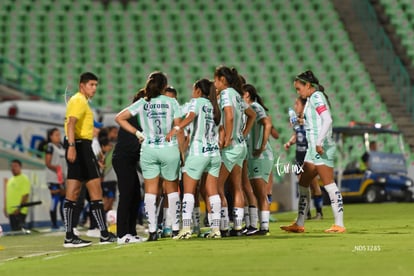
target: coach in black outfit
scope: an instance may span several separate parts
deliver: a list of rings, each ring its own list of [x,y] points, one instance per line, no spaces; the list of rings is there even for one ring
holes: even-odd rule
[[[137,171],[139,164],[141,146],[136,136],[120,128],[118,134],[118,139],[113,152],[112,163],[114,169],[117,176],[118,183],[119,197],[117,212],[117,228],[118,244],[137,243],[142,241],[141,237],[137,237],[136,227],[138,211],[141,199],[140,184]],[[138,125],[138,119],[134,116],[129,119],[129,123],[142,132],[142,130]],[[134,98],[133,103],[144,96],[144,91],[140,90]]]

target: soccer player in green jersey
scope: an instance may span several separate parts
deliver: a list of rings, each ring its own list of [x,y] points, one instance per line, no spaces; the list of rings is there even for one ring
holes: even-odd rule
[[[159,180],[161,176],[165,182],[165,192],[167,193],[169,209],[170,214],[173,219],[172,230],[178,233],[179,227],[179,213],[180,200],[178,190],[178,174],[180,162],[179,143],[175,138],[167,141],[166,136],[174,126],[179,124],[181,120],[181,113],[178,102],[175,99],[162,95],[167,85],[167,77],[161,72],[157,72],[150,73],[145,88],[145,97],[139,100],[126,108],[117,115],[115,119],[118,124],[127,131],[136,135],[138,139],[142,141],[142,146],[140,163],[142,170],[144,179],[145,189],[144,203],[147,216],[150,235],[148,240],[153,241],[157,240],[157,232],[156,199],[159,192]],[[136,115],[143,130],[143,133],[140,132],[127,121],[131,117]]]
[[[242,81],[236,69],[222,66],[215,69],[214,78],[214,83],[219,97],[220,107],[222,114],[222,127],[224,131],[224,140],[221,146],[222,150],[221,154],[222,158],[222,163],[218,183],[219,191],[222,203],[222,219],[220,227],[222,231],[222,236],[228,234],[229,223],[227,201],[224,194],[224,185],[228,177],[229,178],[234,201],[233,215],[234,227],[229,235],[238,236],[242,235],[242,226],[245,204],[242,186],[242,165],[247,153],[247,148],[245,139],[251,128],[256,117],[256,113],[242,100]],[[246,122],[243,121],[243,114],[246,114]]]
[[[271,132],[272,126],[271,118],[266,113],[268,110],[264,104],[255,87],[250,84],[245,84],[243,87],[243,98],[248,105],[254,110],[257,115],[255,121],[247,139],[248,149],[248,156],[247,161],[250,181],[254,192],[258,200],[260,212],[260,230],[256,229],[255,226],[247,231],[246,235],[250,235],[261,234],[266,235],[269,231],[269,220],[270,214],[266,186],[270,176],[273,166],[273,152],[269,143],[268,144],[268,139]]]
[[[186,239],[190,238],[192,234],[191,227],[191,220],[195,202],[195,195],[198,183],[204,174],[205,176],[205,188],[210,206],[211,213],[209,213],[211,229],[210,234],[206,237],[213,238],[221,238],[220,221],[221,201],[218,193],[217,180],[220,172],[221,160],[218,141],[219,132],[220,112],[217,102],[215,88],[212,82],[206,79],[203,79],[196,82],[193,87],[192,99],[190,103],[189,110],[184,120],[172,130],[167,136],[167,140],[171,139],[175,134],[183,135],[182,129],[192,123],[188,153],[186,157],[183,176],[184,184],[184,194],[182,204],[182,229],[176,239]]]
[[[309,186],[312,180],[315,176],[319,175],[325,189],[329,195],[335,223],[328,229],[324,231],[327,233],[342,233],[346,231],[343,221],[343,201],[342,196],[334,180],[334,158],[336,149],[335,144],[332,138],[332,118],[330,110],[328,98],[324,91],[324,87],[318,83],[320,82],[315,76],[312,71],[307,71],[295,77],[294,86],[298,94],[303,98],[307,98],[307,102],[305,106],[304,115],[306,134],[308,141],[308,148],[305,157],[302,176],[299,181],[299,199],[298,214],[296,222],[287,226],[281,226],[281,229],[290,232],[305,232],[304,223],[309,200]]]

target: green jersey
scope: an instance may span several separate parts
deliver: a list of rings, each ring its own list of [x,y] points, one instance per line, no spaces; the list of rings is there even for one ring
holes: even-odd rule
[[[267,117],[265,110],[259,103],[253,102],[250,106],[256,113],[257,116],[250,132],[247,139],[248,152],[249,154],[248,159],[256,159],[253,155],[254,151],[261,148],[262,144],[264,126],[259,121]],[[266,148],[257,159],[260,159],[273,160],[273,153],[270,145],[267,141]]]
[[[243,132],[245,123],[244,124],[243,116],[245,111],[248,107],[238,92],[234,88],[229,87],[229,88],[222,90],[220,94],[220,107],[222,111],[222,124],[225,128],[225,118],[224,107],[231,107],[233,111],[233,121],[232,142],[232,146],[246,146],[245,141],[243,136]]]
[[[142,148],[148,147],[155,148],[161,148],[171,146],[177,146],[178,144],[175,137],[169,142],[166,141],[166,136],[174,125],[174,119],[182,117],[181,110],[178,103],[175,99],[162,95],[159,96],[148,101],[143,98],[134,103],[127,108],[131,114],[133,116],[137,115],[138,122],[142,128],[145,138],[142,144]]]
[[[320,116],[321,112],[330,112],[330,110],[325,97],[322,92],[316,91],[309,97],[304,108],[304,112],[306,135],[309,144],[308,148],[312,147],[313,148],[316,146],[319,133],[322,128],[322,120]],[[322,142],[322,146],[330,146],[334,144],[332,137],[332,124],[328,131],[326,138]]]
[[[218,128],[214,121],[214,116],[213,107],[211,103],[208,99],[200,97],[201,98],[193,98],[190,104],[189,109],[189,113],[191,112],[195,114],[196,116],[192,124],[192,129],[190,139],[189,155],[196,156],[219,156],[218,133]]]

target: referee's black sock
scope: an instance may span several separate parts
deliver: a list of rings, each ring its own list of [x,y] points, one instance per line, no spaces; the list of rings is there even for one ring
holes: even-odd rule
[[[63,210],[64,218],[64,222],[66,235],[66,239],[72,239],[74,235],[73,230],[73,226],[74,212],[76,208],[76,202],[65,199]]]
[[[105,213],[103,208],[103,204],[102,200],[95,200],[90,202],[90,211],[95,219],[96,222],[98,227],[101,232],[101,236],[104,237],[108,237],[109,234],[108,234],[105,217]]]

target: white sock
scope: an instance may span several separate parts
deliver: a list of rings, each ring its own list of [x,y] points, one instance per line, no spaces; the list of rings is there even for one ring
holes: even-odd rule
[[[194,207],[192,214],[192,220],[194,228],[200,228],[200,207]]]
[[[260,230],[269,230],[269,225],[270,211],[261,211],[260,214]]]
[[[244,208],[244,220],[245,226],[246,228],[250,226],[251,222],[250,221],[249,208],[250,207],[246,206]]]
[[[240,230],[242,229],[242,225],[244,213],[244,208],[240,208],[236,207],[233,209],[233,213],[234,229],[236,230]]]
[[[220,230],[228,230],[229,226],[229,219],[228,212],[228,208],[226,205],[225,207],[221,207],[221,213]]]
[[[156,207],[156,197],[158,197],[154,194],[145,193],[144,200],[145,211],[147,216],[149,231],[151,233],[156,231],[157,227]]]
[[[296,224],[300,226],[304,226],[304,222],[307,215],[308,206],[309,198],[309,189],[308,187],[304,187],[299,185],[299,192],[298,211],[298,215],[297,219]]]
[[[343,218],[343,201],[342,196],[336,184],[332,183],[324,186],[325,189],[328,193],[331,201],[331,205],[334,217],[335,223],[335,224],[339,226],[344,227]]]
[[[249,209],[250,221],[250,225],[256,228],[257,228],[258,218],[258,208],[254,206],[250,206]]]
[[[221,200],[219,195],[217,193],[216,195],[210,196],[209,199],[210,204],[211,208],[211,213],[208,214],[209,222],[210,226],[212,229],[216,229],[220,228],[221,216]]]
[[[178,192],[175,192],[168,194],[169,214],[170,218],[171,216],[172,224],[171,222],[172,227],[171,227],[173,231],[177,231],[179,230],[180,222],[180,199],[179,194]],[[190,214],[190,220],[191,218],[191,212]]]
[[[182,218],[183,228],[186,227],[191,227],[191,220],[194,208],[194,201],[195,203],[194,195],[190,193],[185,193],[183,197],[182,204]]]

